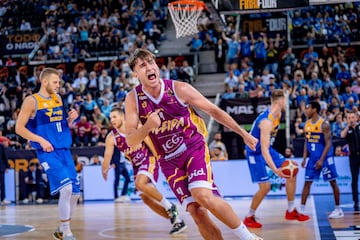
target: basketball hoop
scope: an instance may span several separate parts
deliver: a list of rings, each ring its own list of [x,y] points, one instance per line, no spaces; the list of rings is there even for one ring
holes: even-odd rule
[[[194,0],[178,0],[180,1],[169,2],[168,7],[173,22],[174,22],[176,33],[176,38],[188,36],[198,33],[197,22],[202,10],[206,8],[205,2]]]

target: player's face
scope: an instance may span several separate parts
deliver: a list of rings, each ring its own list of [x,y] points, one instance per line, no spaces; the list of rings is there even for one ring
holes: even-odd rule
[[[306,116],[309,118],[312,118],[313,115],[315,110],[313,110],[313,108],[309,105],[307,105],[305,109]]]
[[[111,123],[114,128],[120,128],[123,122],[123,115],[116,111],[114,111],[110,113],[110,121]]]
[[[153,87],[158,86],[159,82],[159,68],[154,58],[148,57],[149,58],[142,59],[138,58],[134,67],[134,72],[136,76],[145,87]]]
[[[287,98],[283,97],[278,99],[278,103],[281,108],[282,111],[285,111],[286,109],[286,99]]]
[[[52,74],[48,76],[44,81],[45,86],[46,90],[49,94],[53,94],[58,92],[60,87],[60,79],[56,74]]]

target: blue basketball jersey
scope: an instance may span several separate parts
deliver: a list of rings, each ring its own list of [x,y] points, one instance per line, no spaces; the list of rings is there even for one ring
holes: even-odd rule
[[[267,109],[267,110],[260,114],[255,120],[252,126],[250,133],[254,137],[259,140],[256,146],[256,150],[255,151],[251,150],[247,145],[246,147],[246,151],[250,154],[261,154],[261,149],[260,136],[261,132],[259,126],[260,123],[265,119],[272,121],[272,125],[270,145],[271,147],[274,142],[279,128],[281,115],[277,116],[278,117],[273,116],[269,109]]]
[[[36,106],[35,115],[31,118],[29,120],[26,127],[33,133],[38,135],[44,138],[52,144],[55,149],[70,148],[72,141],[70,130],[68,124],[65,113],[65,111],[59,96],[57,94],[53,94],[48,98],[46,98],[37,93],[32,95],[36,102]],[[39,143],[35,142],[31,142],[31,146],[36,149],[42,149]]]

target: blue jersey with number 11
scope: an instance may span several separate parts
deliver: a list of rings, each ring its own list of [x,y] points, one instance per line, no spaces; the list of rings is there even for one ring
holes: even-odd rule
[[[72,141],[70,130],[68,124],[63,106],[59,96],[56,94],[52,94],[49,98],[44,97],[37,93],[32,95],[36,102],[35,115],[28,120],[27,127],[32,133],[39,135],[48,141],[53,145],[54,149],[59,149],[70,148]],[[40,144],[36,142],[31,142],[31,146],[36,149],[42,149]]]

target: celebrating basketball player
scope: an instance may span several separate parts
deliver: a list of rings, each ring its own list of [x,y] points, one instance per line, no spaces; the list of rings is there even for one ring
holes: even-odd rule
[[[274,141],[278,130],[282,111],[285,109],[286,103],[286,98],[283,90],[275,90],[271,96],[271,103],[270,108],[259,115],[254,122],[250,133],[259,140],[255,150],[248,147],[246,147],[246,155],[248,162],[250,172],[253,182],[258,183],[260,189],[254,194],[248,214],[244,220],[245,225],[251,228],[261,228],[262,224],[255,219],[255,213],[264,198],[270,190],[271,183],[266,169],[266,165],[277,175],[280,177],[286,177],[281,170],[281,165],[286,159],[272,147]],[[300,213],[296,210],[294,202],[296,186],[296,177],[286,179],[286,190],[288,203],[288,207],[285,214],[285,220],[307,221],[309,217]]]
[[[127,95],[125,102],[125,122],[127,135],[126,140],[130,146],[135,146],[141,143],[149,135],[159,156],[160,166],[173,192],[186,209],[191,215],[198,227],[200,233],[204,239],[223,239],[221,231],[215,224],[208,214],[208,210],[216,217],[230,228],[239,239],[259,239],[246,228],[228,203],[221,198],[213,181],[209,151],[205,138],[207,133],[204,122],[194,111],[193,106],[202,110],[227,127],[233,130],[244,138],[245,143],[251,148],[255,147],[257,140],[240,127],[228,114],[209,101],[189,84],[178,81],[159,79],[159,68],[156,63],[154,54],[144,49],[136,49],[129,60],[129,65],[141,83]],[[140,121],[142,126],[138,127]]]
[[[306,201],[309,194],[311,186],[314,180],[318,180],[321,172],[324,180],[329,182],[332,188],[335,202],[335,209],[329,216],[329,218],[341,218],[345,215],[339,205],[340,203],[340,192],[336,181],[337,175],[333,154],[333,149],[331,139],[331,131],[330,124],[319,115],[321,108],[319,102],[313,101],[306,106],[306,114],[308,118],[304,126],[305,138],[302,167],[305,167],[305,182],[302,193],[300,211],[304,212]],[[305,161],[309,155],[308,162]]]
[[[76,110],[71,110],[67,119],[61,98],[57,93],[60,86],[60,76],[57,69],[49,68],[45,68],[40,75],[41,86],[39,92],[26,97],[22,105],[15,128],[17,134],[31,141],[32,147],[36,149],[37,156],[49,179],[51,195],[60,193],[58,205],[60,218],[60,225],[53,235],[53,239],[66,240],[75,240],[70,227],[70,220],[76,206],[80,193],[80,186],[70,148],[72,143],[72,139],[69,127],[78,116]]]
[[[124,112],[118,107],[112,109],[110,113],[110,120],[113,127],[112,131],[107,136],[105,142],[105,147],[104,160],[102,164],[102,173],[105,180],[107,179],[110,163],[114,150],[115,145],[120,151],[124,153],[126,157],[130,159],[132,163],[134,171],[136,189],[141,192],[140,196],[147,205],[155,212],[164,217],[169,219],[173,227],[170,232],[170,234],[176,234],[185,230],[186,226],[183,220],[178,217],[177,206],[171,203],[165,198],[161,194],[155,187],[158,176],[158,163],[153,155],[151,140],[145,137],[144,141],[146,144],[142,143],[133,147],[129,147],[125,139]]]

